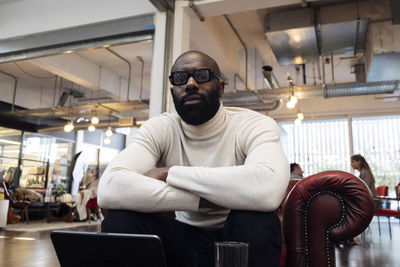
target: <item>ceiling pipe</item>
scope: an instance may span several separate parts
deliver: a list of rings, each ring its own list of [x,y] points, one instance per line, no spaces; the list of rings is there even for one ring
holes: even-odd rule
[[[279,88],[279,85],[274,75],[273,74],[273,69],[271,66],[265,65],[262,67],[262,71],[264,78],[264,80],[266,84],[269,89],[278,88]]]
[[[236,92],[229,92],[224,94],[222,100],[225,106],[248,108],[253,110],[264,111],[272,111],[277,109],[281,107],[283,101],[279,97],[274,98],[270,98],[266,101],[257,91],[238,91]],[[265,89],[268,90],[270,89]]]
[[[227,22],[231,28],[242,45],[244,49],[245,53],[245,85],[247,91],[248,89],[248,53],[246,46],[244,42],[238,33],[236,29],[233,25],[231,21],[227,15],[225,14],[224,16]]]
[[[234,89],[236,92],[237,88],[236,83],[236,79],[238,79],[242,82],[244,83],[243,79],[236,73],[234,73]]]
[[[399,80],[394,81],[374,82],[351,82],[331,84],[303,85],[299,85],[294,88],[294,93],[302,98],[307,98],[318,97],[322,96],[326,98],[334,97],[357,96],[363,95],[384,94],[391,94],[395,92],[398,88]],[[286,88],[268,89],[261,89],[257,90],[258,92],[265,100],[269,101],[284,97],[285,96],[293,91],[293,87],[284,87]]]
[[[335,83],[334,70],[334,64],[333,59],[334,61],[333,55],[331,52],[331,65],[332,79],[332,83],[334,84]]]
[[[322,64],[321,62],[322,66],[322,73],[323,85],[327,84],[326,83],[326,79],[325,74],[326,76],[325,69],[325,63],[324,56],[321,56]]]
[[[193,11],[202,23],[205,19],[204,16],[202,16],[200,12],[197,8],[197,7],[193,2],[193,0],[189,0],[189,6]]]
[[[142,57],[138,56],[136,58],[140,63],[141,61],[141,82],[140,91],[139,100],[141,103],[142,99],[143,83],[144,69],[144,61]]]
[[[312,64],[313,78],[313,84],[316,85],[316,80],[315,65],[315,61],[313,60]]]
[[[14,85],[13,96],[12,103],[11,112],[14,112],[15,103],[16,95],[17,85],[17,81],[18,81],[16,76],[13,75],[6,72],[0,70],[0,74],[1,73],[8,76],[12,77],[14,80]]]
[[[132,70],[131,63],[129,61],[114,51],[107,47],[105,49],[109,51],[109,52],[113,54],[128,64],[129,72],[128,80],[127,93],[127,101],[131,101],[129,99],[130,91],[131,75],[131,68]]]

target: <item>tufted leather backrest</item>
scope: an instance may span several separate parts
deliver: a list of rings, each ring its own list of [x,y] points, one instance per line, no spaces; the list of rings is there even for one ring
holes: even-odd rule
[[[283,204],[283,230],[286,241],[287,256],[286,267],[300,267],[307,266],[314,267],[335,266],[334,243],[352,238],[364,231],[372,219],[374,205],[372,196],[367,186],[363,181],[351,174],[343,171],[326,171],[310,176],[299,181],[290,192]]]

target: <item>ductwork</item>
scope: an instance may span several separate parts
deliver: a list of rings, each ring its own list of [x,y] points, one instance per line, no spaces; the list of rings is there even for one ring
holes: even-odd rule
[[[319,97],[323,97],[327,98],[334,97],[357,96],[360,95],[383,94],[391,94],[400,89],[400,80],[395,81],[375,82],[365,83],[367,82],[355,82],[335,84],[323,85],[306,85],[291,87],[282,88],[269,90],[270,89],[264,89],[258,90],[258,92],[264,100],[275,100],[278,98],[282,98],[286,97],[294,90],[294,95],[301,98]]]
[[[331,6],[320,8],[304,8],[268,14],[265,19],[265,32],[272,49],[278,61],[281,65],[302,64],[318,61],[320,55],[355,54],[365,51],[366,33],[368,26],[368,20],[359,18],[359,6],[355,3],[350,4]]]
[[[301,64],[316,62],[320,62],[320,56],[346,55],[363,55],[361,61],[354,63],[354,70],[357,81],[362,82],[366,81],[371,82],[394,80],[399,79],[398,74],[400,70],[400,47],[397,42],[400,37],[400,33],[396,24],[400,22],[400,16],[397,11],[400,10],[400,5],[394,0],[381,0],[379,1],[353,1],[349,3],[328,5],[317,7],[294,9],[267,14],[265,18],[265,33],[273,51],[280,65]]]
[[[248,108],[253,110],[262,111],[269,111],[276,110],[280,108],[282,104],[282,100],[278,97],[271,97],[267,100],[262,97],[257,91],[251,91],[248,90],[244,91],[240,91],[225,93],[224,94],[222,99],[224,106]],[[268,88],[263,90],[269,90]]]

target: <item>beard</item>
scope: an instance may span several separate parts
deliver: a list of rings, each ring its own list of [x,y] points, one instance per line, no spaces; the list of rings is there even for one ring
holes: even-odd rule
[[[191,125],[200,125],[208,121],[215,116],[219,108],[220,104],[220,93],[217,87],[215,90],[211,91],[208,95],[198,94],[196,90],[190,90],[180,98],[179,98],[172,93],[174,105],[177,112],[183,121]],[[185,105],[187,98],[193,95],[199,97],[201,101],[197,104]]]

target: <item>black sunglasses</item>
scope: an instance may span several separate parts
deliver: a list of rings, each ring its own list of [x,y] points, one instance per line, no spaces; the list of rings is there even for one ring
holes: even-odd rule
[[[209,69],[207,68],[202,68],[204,69],[199,69],[192,71],[194,72],[183,71],[179,71],[171,72],[169,79],[172,85],[177,86],[183,85],[187,83],[190,77],[193,77],[197,83],[203,83],[211,81],[214,77],[221,79],[218,75]]]

